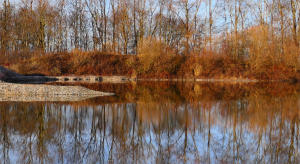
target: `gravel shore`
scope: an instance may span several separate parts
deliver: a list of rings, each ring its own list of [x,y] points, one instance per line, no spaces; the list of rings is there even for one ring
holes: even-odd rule
[[[50,96],[59,95],[73,95],[82,96],[86,95],[101,96],[108,96],[115,95],[112,93],[107,93],[98,91],[94,91],[80,86],[57,86],[53,85],[35,84],[24,84],[4,83],[0,83],[0,95],[29,95],[27,96],[36,95],[42,95],[47,96],[52,95]]]

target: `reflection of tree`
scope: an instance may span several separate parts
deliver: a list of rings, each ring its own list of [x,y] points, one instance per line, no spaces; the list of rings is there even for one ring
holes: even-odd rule
[[[290,86],[286,87],[287,92],[282,95],[255,86],[248,88],[228,86],[209,86],[197,84],[197,87],[180,85],[174,90],[163,87],[161,92],[155,87],[154,89],[148,86],[136,87],[136,96],[126,103],[97,104],[75,104],[71,105],[59,103],[1,103],[0,108],[0,118],[1,138],[0,142],[1,158],[8,163],[17,158],[18,162],[35,163],[105,163],[109,162],[116,163],[142,163],[146,161],[160,163],[188,162],[193,161],[197,163],[207,162],[234,163],[243,163],[249,161],[260,163],[270,162],[275,163],[298,163],[300,159],[299,153],[300,149],[299,142],[299,108],[297,87]]]
[[[9,134],[11,133],[7,130],[9,129],[8,124],[9,118],[7,114],[9,109],[9,106],[5,105],[5,106],[2,107],[1,105],[0,110],[0,114],[1,120],[0,120],[2,125],[1,128],[0,139],[2,150],[2,155],[1,159],[3,159],[2,161],[4,164],[9,163],[10,163],[9,151],[11,143]]]

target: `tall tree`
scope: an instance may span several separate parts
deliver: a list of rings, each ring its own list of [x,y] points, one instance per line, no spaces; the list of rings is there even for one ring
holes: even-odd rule
[[[292,28],[294,44],[297,46],[299,46],[297,33],[297,22],[296,18],[297,20],[296,11],[297,13],[296,8],[297,6],[296,5],[297,1],[295,0],[290,0],[291,9],[292,17]],[[299,5],[299,1],[298,0],[298,5]],[[298,8],[300,7],[300,6],[298,6]],[[299,10],[300,10],[300,9],[297,9]],[[299,17],[298,19],[300,19]]]
[[[0,46],[0,50],[6,55],[11,47],[12,41],[12,37],[13,19],[13,9],[11,5],[9,0],[4,0],[2,6],[3,6],[1,11],[0,9]]]
[[[79,49],[85,49],[85,51],[88,47],[87,43],[88,41],[87,32],[88,34],[87,27],[87,20],[85,12],[85,6],[82,0],[75,0],[70,2],[72,8],[71,9],[71,14],[69,18],[69,22],[72,33],[71,38],[72,36],[71,42],[74,48]]]

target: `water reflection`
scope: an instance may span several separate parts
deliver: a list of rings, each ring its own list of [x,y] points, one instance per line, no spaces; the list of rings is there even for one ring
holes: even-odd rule
[[[300,98],[299,87],[294,85],[282,84],[237,85],[201,84],[178,84],[160,83],[158,84],[132,84],[87,86],[91,88],[119,93],[117,97],[97,98],[80,102],[34,103],[8,102],[0,104],[0,157],[3,163],[175,163],[289,163],[300,163],[299,128],[300,111],[299,113]]]

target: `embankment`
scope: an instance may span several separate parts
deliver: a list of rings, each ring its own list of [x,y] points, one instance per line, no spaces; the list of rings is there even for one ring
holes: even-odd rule
[[[260,61],[245,57],[235,57],[223,54],[213,54],[211,53],[195,55],[157,54],[123,55],[119,55],[107,54],[99,52],[90,52],[72,51],[72,52],[40,54],[36,55],[29,55],[24,58],[13,58],[8,60],[9,64],[8,68],[12,69],[21,74],[41,74],[49,76],[78,76],[82,75],[105,76],[124,76],[132,78],[145,79],[232,79],[244,79],[270,81],[299,81],[300,77],[300,63],[297,55],[277,56],[271,59],[264,58]]]

